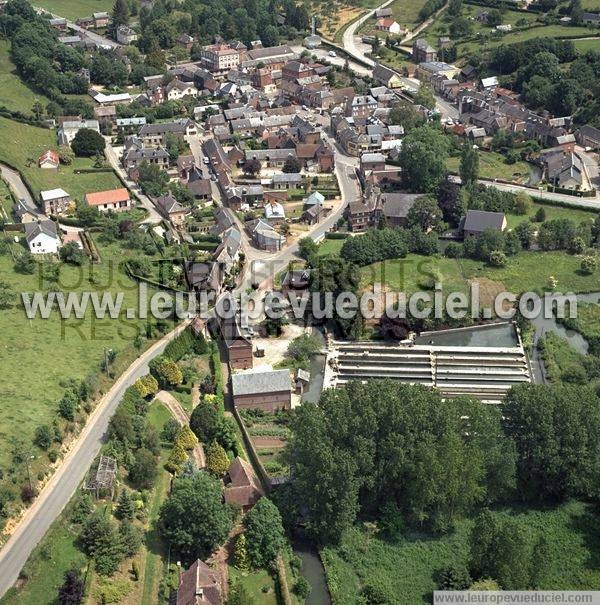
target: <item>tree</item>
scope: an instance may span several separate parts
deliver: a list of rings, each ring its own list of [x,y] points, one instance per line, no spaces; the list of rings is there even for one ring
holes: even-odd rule
[[[527,193],[520,191],[515,195],[514,200],[514,210],[515,214],[522,215],[528,215],[533,203],[531,197]]]
[[[315,257],[318,251],[318,246],[314,240],[310,237],[304,237],[299,240],[298,245],[298,254],[305,260],[310,263]]]
[[[297,580],[293,588],[293,592],[301,599],[307,599],[311,592],[312,588],[309,582],[301,575]]]
[[[468,570],[464,565],[453,565],[440,571],[438,575],[438,589],[448,591],[467,590],[472,583],[472,580]]]
[[[183,376],[180,368],[175,362],[167,358],[164,357],[152,368],[155,373],[160,384],[167,386],[175,386],[181,384],[183,381]]]
[[[96,511],[90,515],[84,524],[79,539],[85,553],[95,559],[96,569],[101,575],[112,575],[117,569],[122,559],[123,554],[121,548],[119,537],[114,524],[102,511]]]
[[[255,598],[250,594],[246,588],[242,583],[238,581],[232,585],[229,595],[227,603],[230,605],[257,605]]]
[[[215,547],[224,541],[229,532],[231,525],[228,509],[223,502],[220,482],[203,471],[189,478],[178,478],[174,480],[171,495],[160,509],[160,531],[163,536],[184,559],[188,563],[198,558],[203,559],[211,553]]]
[[[242,168],[243,172],[247,175],[256,176],[261,170],[261,163],[257,158],[253,158],[248,160],[243,164]]]
[[[23,251],[15,257],[14,267],[15,271],[22,274],[33,274],[36,268],[36,264],[32,254],[28,251]]]
[[[507,258],[505,253],[499,250],[495,250],[490,253],[489,260],[490,265],[496,267],[502,267],[506,266],[507,262]]]
[[[175,419],[171,418],[165,424],[161,433],[161,437],[165,442],[173,443],[180,429],[180,425]]]
[[[296,157],[289,155],[286,159],[282,168],[282,172],[287,173],[300,173],[302,166],[301,161]]]
[[[94,130],[86,128],[81,128],[76,134],[71,144],[71,147],[76,156],[83,157],[91,157],[99,153],[103,153],[106,145],[105,141],[101,134]]]
[[[178,445],[188,452],[194,449],[198,443],[198,439],[194,433],[187,424],[180,427],[175,438],[175,445]]]
[[[71,148],[67,145],[61,145],[58,149],[59,158],[60,162],[64,165],[71,165],[73,161],[75,156]]]
[[[154,395],[158,392],[159,386],[157,380],[150,374],[141,377],[134,383],[134,387],[142,397],[146,398]]]
[[[248,554],[252,565],[256,568],[265,568],[274,562],[277,556],[286,545],[286,541],[280,513],[276,506],[267,497],[262,497],[244,518],[245,531]]]
[[[86,255],[79,247],[75,242],[69,242],[63,246],[59,250],[59,256],[62,262],[63,262],[79,266],[83,265],[86,259]]]
[[[443,220],[446,222],[456,226],[460,223],[461,218],[466,214],[468,208],[469,196],[467,189],[462,188],[456,183],[446,178],[440,182],[437,194],[437,202],[442,212]]]
[[[580,267],[583,273],[589,275],[593,274],[596,270],[597,266],[597,262],[595,257],[591,256],[587,256],[582,259]]]
[[[190,418],[190,427],[195,434],[202,443],[208,443],[214,439],[220,424],[220,416],[215,406],[208,403],[202,403],[195,407]]]
[[[430,196],[423,196],[416,199],[414,203],[408,211],[407,220],[409,226],[416,226],[423,231],[427,232],[431,230],[435,231],[439,230],[442,225],[442,213],[435,199]]]
[[[36,445],[42,449],[45,450],[49,449],[53,442],[54,438],[54,431],[47,425],[41,425],[36,428],[34,440],[35,445]]]
[[[403,177],[410,188],[414,191],[427,193],[435,191],[447,171],[445,165],[448,154],[448,142],[444,135],[438,130],[429,126],[421,126],[408,133],[404,138],[399,158],[400,165],[403,170]]]
[[[430,110],[434,109],[436,105],[435,97],[432,90],[430,86],[426,85],[425,83],[421,83],[417,92],[414,97],[414,101],[416,105],[420,105]]]
[[[393,106],[390,111],[390,122],[395,125],[402,125],[406,134],[407,133],[425,123],[425,118],[412,103],[401,101],[401,102]]]
[[[120,493],[117,506],[115,510],[115,515],[118,519],[123,520],[125,519],[130,520],[134,519],[135,511],[135,505],[133,500],[129,493],[125,488]]]
[[[121,522],[119,529],[119,545],[124,555],[128,557],[132,557],[138,552],[142,542],[142,534],[139,528],[138,528],[129,520],[126,519]]]
[[[141,489],[148,489],[153,485],[158,471],[156,458],[152,452],[144,448],[140,448],[135,454],[134,463],[129,472],[129,477],[135,486]]]
[[[187,453],[180,445],[176,444],[172,449],[168,458],[164,466],[167,471],[173,474],[176,474],[180,472],[183,464],[187,461],[188,457]]]
[[[246,572],[250,570],[250,561],[248,556],[246,540],[246,536],[242,532],[238,537],[236,541],[233,556],[234,566],[238,569]]]
[[[545,222],[546,218],[546,212],[544,207],[540,207],[536,212],[534,220],[535,220],[535,222],[541,223]]]
[[[79,404],[79,400],[77,396],[74,392],[69,390],[65,392],[58,404],[58,414],[66,420],[73,421]]]
[[[478,151],[469,141],[465,141],[462,148],[460,164],[460,175],[462,184],[469,187],[473,185],[477,182],[479,171],[479,155]]]
[[[321,342],[313,334],[304,333],[291,341],[288,347],[287,355],[298,362],[307,363],[313,355],[315,355],[321,348]]]
[[[111,20],[111,34],[116,40],[116,33],[119,27],[123,25],[127,25],[129,20],[129,7],[126,0],[115,0],[112,11]]]
[[[222,446],[216,441],[212,441],[209,445],[206,451],[206,469],[218,477],[222,477],[227,472],[230,463],[226,453]]]
[[[535,230],[531,221],[524,221],[515,226],[515,232],[521,243],[521,246],[526,249],[530,248],[530,247],[533,242]]]
[[[533,547],[532,562],[531,588],[539,590],[544,587],[547,574],[552,562],[551,552],[549,543],[545,536],[541,536]]]
[[[75,569],[68,570],[70,571],[65,572],[63,584],[59,587],[58,594],[58,599],[59,605],[79,605],[82,603],[85,591],[85,587],[79,571]]]
[[[487,24],[492,27],[496,27],[502,23],[502,15],[498,9],[492,9],[488,11]]]

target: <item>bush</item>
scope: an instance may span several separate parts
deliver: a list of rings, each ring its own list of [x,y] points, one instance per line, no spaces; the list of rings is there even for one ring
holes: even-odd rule
[[[294,586],[293,590],[295,594],[302,599],[307,599],[311,592],[312,588],[309,582],[303,577],[299,577]]]
[[[180,427],[174,441],[176,446],[180,446],[187,451],[193,450],[198,443],[198,439],[194,433],[189,426],[185,425]]]
[[[91,157],[104,151],[106,143],[101,134],[91,129],[83,128],[77,132],[71,144],[71,148],[76,155],[82,157]]]
[[[178,434],[180,429],[180,425],[175,419],[171,418],[165,424],[161,433],[161,437],[165,442],[173,443]]]
[[[505,253],[501,251],[496,250],[491,252],[489,260],[490,265],[497,267],[502,267],[506,266],[507,262],[507,258]]]
[[[141,397],[146,398],[155,395],[158,391],[159,386],[157,381],[152,375],[148,374],[138,379],[134,384],[134,387],[140,395]]]
[[[588,256],[582,259],[580,267],[582,272],[586,274],[593,274],[596,270],[597,266],[597,262],[595,257]]]
[[[457,242],[449,242],[443,254],[448,258],[461,258],[463,255],[463,246]]]
[[[47,425],[41,425],[36,428],[34,439],[34,443],[39,447],[44,450],[48,450],[52,443],[53,442],[54,434],[53,430]]]

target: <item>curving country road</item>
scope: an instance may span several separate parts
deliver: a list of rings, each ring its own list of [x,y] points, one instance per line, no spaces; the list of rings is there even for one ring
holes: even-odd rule
[[[126,389],[140,377],[149,372],[148,363],[153,357],[162,353],[169,342],[190,324],[189,318],[146,350],[119,378],[112,387],[102,398],[91,415],[74,445],[31,507],[27,511],[17,528],[0,552],[0,598],[15,583],[23,566],[34,549],[56,518],[64,508],[84,478],[93,460],[100,450],[110,419],[114,413]]]

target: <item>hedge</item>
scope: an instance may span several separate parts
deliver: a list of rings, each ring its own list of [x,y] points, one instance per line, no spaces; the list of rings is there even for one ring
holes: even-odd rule
[[[326,232],[324,236],[326,240],[327,239],[339,240],[348,238],[349,234],[348,233],[340,232]]]
[[[202,335],[203,334],[195,335],[190,328],[184,330],[165,347],[164,354],[174,361],[178,361],[187,354],[191,353],[202,354],[206,353],[208,349],[207,343]]]

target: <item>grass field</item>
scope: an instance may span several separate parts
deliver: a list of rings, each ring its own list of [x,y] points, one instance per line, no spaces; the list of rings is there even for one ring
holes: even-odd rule
[[[76,535],[66,520],[66,516],[61,516],[52,526],[40,544],[33,552],[24,568],[28,576],[28,580],[18,594],[15,589],[11,589],[0,601],[0,605],[21,605],[26,604],[49,605],[57,602],[57,588],[62,585],[64,578],[64,573],[70,569],[82,569],[86,563],[86,556],[76,548]]]
[[[600,36],[599,38],[582,40],[575,40],[574,44],[577,50],[583,53],[589,50],[600,52]]]
[[[325,548],[322,552],[334,605],[353,605],[359,603],[359,590],[370,582],[386,587],[390,604],[415,605],[431,602],[431,592],[436,588],[435,573],[452,563],[467,562],[469,557],[467,541],[472,521],[460,521],[455,532],[441,537],[415,533],[400,538],[396,541],[387,541],[354,529],[345,535],[340,546],[336,548]],[[498,516],[512,516],[533,539],[544,535],[549,543],[551,562],[543,589],[595,589],[600,583],[600,570],[597,563],[600,552],[600,520],[589,505],[579,502],[572,502],[560,506],[527,510],[520,507],[497,511]]]
[[[83,379],[91,373],[98,372],[105,348],[111,348],[124,355],[114,363],[115,371],[124,369],[138,354],[131,343],[143,321],[125,319],[124,312],[119,320],[97,319],[89,308],[84,319],[62,320],[55,310],[47,320],[39,318],[29,321],[19,307],[0,311],[0,331],[2,338],[0,361],[4,385],[0,393],[0,467],[8,481],[14,442],[30,446],[35,428],[42,423],[51,423],[56,414],[56,406],[65,389],[59,383],[69,379]],[[132,253],[115,246],[98,246],[104,262],[96,265],[79,268],[61,264],[59,285],[50,287],[43,285],[41,292],[49,290],[115,292],[122,291],[124,295],[123,308],[137,306],[137,284],[126,277],[117,264]],[[0,275],[15,293],[40,291],[39,275],[24,275],[15,273],[10,255],[0,256]],[[38,456],[33,465],[35,470],[44,468],[48,463],[45,457]]]
[[[20,170],[22,174],[33,190],[34,195],[38,197],[40,191],[61,187],[67,191],[74,199],[79,200],[88,192],[98,191],[115,188],[122,186],[113,171],[96,173],[78,174],[78,170],[93,168],[94,159],[76,158],[71,166],[61,166],[57,171],[40,169],[37,164],[38,157],[47,149],[57,149],[57,140],[55,131],[31,126],[0,117],[0,133],[3,143],[0,147],[0,160]]]
[[[279,602],[275,590],[275,584],[271,575],[266,570],[260,570],[247,573],[242,573],[233,566],[229,566],[229,577],[232,583],[240,582],[251,596],[255,599],[257,604],[264,605],[278,605]]]
[[[33,104],[38,101],[45,107],[50,100],[43,95],[35,92],[26,85],[15,71],[15,66],[9,56],[10,44],[7,40],[0,40],[0,106],[4,106],[11,110],[17,110],[26,114],[31,112]]]
[[[392,8],[392,18],[399,23],[402,28],[413,29],[416,24],[420,23],[419,13],[425,3],[425,0],[395,0],[388,8]],[[377,20],[374,16],[359,28],[359,33],[366,35],[373,35],[377,33],[382,37],[385,37],[385,32],[378,32],[375,27]]]
[[[480,151],[479,156],[479,177],[491,179],[496,178],[511,181],[522,184],[528,181],[530,173],[530,166],[527,162],[519,161],[514,164],[505,164],[503,154],[495,152]],[[460,157],[449,157],[446,164],[448,170],[454,173],[458,173],[460,165]]]
[[[318,248],[318,256],[335,255],[339,255],[340,250],[344,243],[345,239],[323,239]]]
[[[549,381],[553,383],[557,383],[561,382],[563,371],[575,366],[581,366],[584,358],[585,357],[572,347],[566,339],[555,333],[551,332],[544,334],[541,354]]]
[[[543,207],[545,211],[546,220],[561,219],[570,219],[578,223],[585,221],[593,221],[599,213],[592,211],[587,211],[582,209],[563,207],[538,202],[534,201],[528,217],[534,217],[539,208]],[[527,216],[510,214],[507,217],[508,228],[511,229],[528,218]]]
[[[36,0],[35,5],[45,9],[50,12],[65,18],[74,20],[81,17],[91,16],[93,12],[110,12],[114,4],[113,0]]]
[[[517,294],[528,291],[542,291],[548,288],[549,277],[554,277],[557,282],[556,291],[588,292],[597,289],[597,275],[584,275],[579,272],[581,260],[579,256],[557,251],[546,252],[540,251],[525,251],[513,257],[509,257],[507,267],[496,268],[479,261],[468,259],[451,259],[443,257],[424,257],[410,253],[405,259],[395,259],[380,263],[375,263],[361,269],[363,287],[367,287],[375,283],[386,284],[391,291],[403,291],[410,295],[415,292],[430,289],[432,277],[441,283],[444,293],[455,292],[468,293],[470,283],[476,281],[480,284],[483,303],[496,294],[504,290]]]

